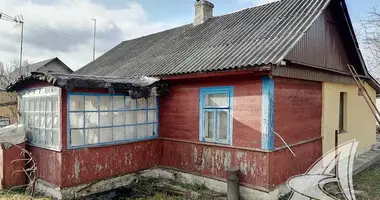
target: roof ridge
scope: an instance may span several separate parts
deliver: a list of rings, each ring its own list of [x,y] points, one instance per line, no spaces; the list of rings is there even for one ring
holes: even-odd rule
[[[215,16],[215,18],[224,16],[233,14],[246,10],[260,7],[265,6],[267,6],[271,4],[278,3],[284,0],[274,0],[274,1],[267,3],[263,3],[255,5],[253,5],[249,7],[244,8],[234,11],[227,13],[221,15]]]

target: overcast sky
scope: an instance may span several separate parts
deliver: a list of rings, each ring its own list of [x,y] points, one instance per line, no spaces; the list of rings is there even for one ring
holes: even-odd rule
[[[122,41],[145,35],[192,22],[194,9],[193,7],[195,0],[70,0],[0,0],[0,11],[13,16],[22,14],[25,22],[24,55],[24,60],[35,62],[54,57],[58,57],[75,71],[92,60],[93,22],[91,18],[97,18],[97,57]],[[0,20],[0,61],[8,62],[19,59],[20,39],[20,28],[9,22]],[[215,15],[219,15],[239,10],[256,5],[265,3],[274,0],[211,0],[215,5],[214,11]],[[354,25],[358,24],[366,15],[366,11],[380,4],[379,0],[347,0],[347,2]]]

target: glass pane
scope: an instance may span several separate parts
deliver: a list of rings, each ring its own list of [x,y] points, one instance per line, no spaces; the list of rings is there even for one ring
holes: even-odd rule
[[[149,110],[148,113],[148,122],[156,122],[156,111],[154,110]]]
[[[52,128],[52,114],[50,113],[46,115],[46,128]]]
[[[32,133],[34,138],[34,142],[37,143],[39,142],[39,137],[40,137],[39,133],[39,129],[34,127],[32,129]]]
[[[113,140],[116,141],[124,140],[124,127],[114,127],[113,130],[114,137]]]
[[[212,107],[228,107],[228,94],[206,94],[205,99],[205,106]]]
[[[85,115],[85,127],[87,128],[94,127],[98,127],[99,125],[98,120],[99,122],[99,114],[96,112],[87,112]]]
[[[34,105],[34,111],[39,111],[40,110],[39,108],[40,102],[39,104],[40,98],[35,98]]]
[[[112,110],[112,104],[110,103],[112,103],[111,99],[112,101],[112,97],[110,96],[100,96],[100,110],[108,110],[106,111]]]
[[[52,97],[47,97],[46,100],[46,110],[47,112],[51,112],[52,110]]]
[[[155,124],[148,124],[148,137],[151,136],[157,135],[156,134],[155,131],[156,133],[155,128]]]
[[[44,97],[42,97],[38,100],[40,100],[40,107],[39,108],[41,112],[45,112],[46,110],[45,104],[46,100],[46,98]]]
[[[113,96],[113,110],[124,110],[124,96]]]
[[[86,138],[86,144],[93,144],[98,143],[98,135],[99,129],[86,129],[85,132],[86,130],[85,134],[86,136],[85,140]]]
[[[60,88],[58,87],[52,87],[53,94],[54,93],[55,93],[59,94],[60,90]]]
[[[28,127],[32,127],[34,122],[33,121],[34,117],[29,113],[26,113],[27,121],[27,123]]]
[[[141,125],[137,126],[137,138],[143,138],[147,136],[147,125]]]
[[[156,97],[149,97],[148,100],[148,104],[149,108],[156,108]]]
[[[74,146],[82,145],[84,144],[83,137],[83,130],[71,130],[71,145]]]
[[[39,140],[39,144],[40,144],[44,145],[45,143],[46,137],[45,133],[45,129],[40,129],[39,135],[40,134]]]
[[[223,142],[227,140],[228,126],[229,128],[228,112],[226,111],[219,111],[218,114],[218,128],[219,138],[217,138]]]
[[[204,136],[206,140],[213,140],[214,132],[214,112],[207,112],[207,110],[204,114]]]
[[[138,124],[145,123],[146,123],[146,112],[147,114],[146,110],[140,110],[142,111],[137,111],[137,122]]]
[[[112,126],[112,112],[100,112],[100,126]]]
[[[33,126],[35,127],[38,127],[39,125],[39,114],[37,113],[35,113],[34,119],[35,117],[34,122]]]
[[[113,115],[113,125],[116,126],[124,125],[124,122],[125,112],[114,112]]]
[[[29,111],[29,100],[27,98],[23,98],[24,103],[25,101],[24,106],[24,111]]]
[[[40,113],[40,122],[39,127],[41,128],[45,128],[45,122],[46,124],[45,118],[45,114],[44,113]]]
[[[57,146],[56,147],[60,146],[59,139],[60,141],[60,137],[59,133],[61,133],[57,130],[53,130],[52,134],[53,140],[53,146]]]
[[[34,111],[34,99],[32,98],[28,98],[29,104],[29,111]]]
[[[29,143],[34,143],[35,142],[34,139],[33,133],[30,131],[28,131],[29,139]]]
[[[100,142],[112,142],[112,128],[101,128],[100,131]]]
[[[51,145],[53,144],[52,131],[50,130],[46,130],[46,145],[52,146]]]
[[[125,127],[126,131],[126,135],[125,138],[126,140],[133,139],[136,137],[136,126],[127,126]]]
[[[129,98],[131,97],[126,97],[126,109],[136,109],[136,100],[134,99]]]
[[[142,109],[147,107],[147,102],[145,98],[140,98],[138,99],[137,100],[137,108]]]
[[[70,110],[73,111],[80,111],[84,110],[84,96],[74,95],[70,95]],[[53,101],[53,106],[54,104],[55,103],[57,103]]]
[[[59,121],[58,123],[59,115],[60,114],[56,113],[54,114],[53,115],[53,128],[57,129],[59,127],[59,123],[58,125]],[[81,123],[83,124],[83,120]]]
[[[136,116],[136,111],[127,111],[126,114],[126,119],[125,124],[127,125],[136,124],[136,119],[137,121]]]
[[[84,113],[70,113],[70,127],[73,128],[83,128],[84,124],[83,126],[83,121]]]
[[[94,111],[99,109],[98,102],[98,97],[96,96],[85,96],[85,110],[88,111]]]
[[[45,87],[45,93],[48,94],[52,93],[52,87]]]
[[[54,112],[59,111],[58,99],[58,95],[54,96],[52,98],[52,108]],[[73,110],[71,106],[71,103],[70,105],[70,109]],[[83,105],[83,101],[81,104]],[[70,98],[72,98],[71,96]],[[82,108],[81,110],[83,110]]]

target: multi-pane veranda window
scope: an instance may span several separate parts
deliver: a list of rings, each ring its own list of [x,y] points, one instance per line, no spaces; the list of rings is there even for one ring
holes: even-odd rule
[[[128,96],[118,95],[98,94],[77,94],[73,93],[69,95],[69,103],[68,107],[69,113],[69,147],[94,146],[127,142],[157,137],[157,106],[156,97],[143,98],[137,99],[132,99]]]
[[[200,93],[200,141],[227,144],[231,144],[232,138],[231,134],[232,128],[232,107],[233,87],[213,87],[211,88],[201,88]]]
[[[54,149],[59,150],[61,146],[60,125],[61,112],[60,99],[60,88],[54,87],[41,87],[43,88],[31,89],[25,90],[20,93],[20,122],[25,125],[28,135],[28,143],[38,146],[50,148]]]

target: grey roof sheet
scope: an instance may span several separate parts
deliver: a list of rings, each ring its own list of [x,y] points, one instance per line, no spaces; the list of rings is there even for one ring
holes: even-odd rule
[[[94,61],[73,73],[78,74],[108,76],[137,76],[144,75],[148,76],[171,75],[196,72],[201,72],[230,69],[277,63],[281,61],[303,35],[328,4],[331,0],[283,0],[212,18],[200,25],[195,26],[191,24],[143,37],[121,43]]]
[[[49,59],[35,63],[28,65],[28,71],[31,72],[37,71],[44,66],[55,59],[57,58],[52,58],[50,59]]]

